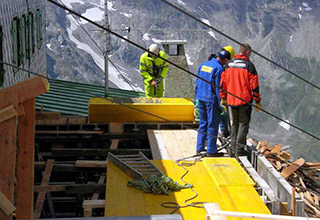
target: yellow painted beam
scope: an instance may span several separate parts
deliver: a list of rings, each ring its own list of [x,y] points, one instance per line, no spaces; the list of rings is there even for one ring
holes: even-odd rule
[[[105,216],[134,216],[145,215],[168,214],[174,209],[160,207],[162,202],[177,202],[179,205],[184,206],[184,201],[196,195],[189,189],[184,189],[178,192],[171,193],[171,196],[147,194],[134,188],[127,187],[127,182],[130,178],[110,162],[108,162],[105,211]],[[271,214],[254,188],[252,184],[248,184],[245,180],[242,185],[230,185],[220,186],[212,177],[211,171],[207,168],[217,164],[220,158],[212,158],[201,162],[197,162],[194,166],[188,166],[189,172],[183,179],[194,185],[193,189],[198,193],[198,197],[190,202],[197,202],[218,203],[222,210],[231,211],[236,211],[267,214]],[[165,174],[182,184],[180,177],[184,174],[185,170],[180,167],[172,160],[154,160],[153,163]],[[204,208],[186,207],[178,210],[176,213],[181,214],[184,220],[205,220],[206,212]],[[224,163],[232,164],[234,159],[228,158]],[[234,173],[230,172],[226,172],[230,179]],[[238,218],[226,218],[229,219],[240,219]],[[239,170],[235,168],[235,173]]]
[[[168,122],[163,119],[146,114],[140,111],[144,111],[161,117],[171,121],[180,122],[194,122],[194,105],[190,99],[182,98],[113,98],[108,98],[108,100],[101,98],[90,98],[89,103],[89,122],[92,123],[123,122]],[[110,99],[114,100],[114,102],[109,100]],[[117,103],[123,103],[121,105]]]

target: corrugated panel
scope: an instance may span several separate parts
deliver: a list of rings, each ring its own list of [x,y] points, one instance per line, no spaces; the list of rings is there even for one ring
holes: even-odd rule
[[[60,112],[64,114],[80,116],[88,116],[88,105],[90,97],[104,97],[105,89],[103,86],[99,86],[79,83],[57,80],[49,80],[50,88],[49,92],[40,96],[36,100],[36,109],[40,110],[42,105],[44,111],[51,111]],[[125,90],[110,88],[109,91],[110,97],[127,97],[129,98],[144,97],[144,93]]]

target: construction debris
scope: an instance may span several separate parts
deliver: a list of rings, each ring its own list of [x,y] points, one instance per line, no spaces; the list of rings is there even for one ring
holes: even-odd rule
[[[320,163],[307,163],[302,157],[296,160],[292,160],[290,153],[289,153],[280,149],[283,147],[279,145],[270,146],[268,141],[260,141],[260,142],[252,140],[252,142],[256,144],[258,151],[269,160],[269,161],[275,168],[288,182],[296,191],[304,201],[306,205],[305,210],[309,217],[320,217],[320,208],[319,204],[320,188]]]

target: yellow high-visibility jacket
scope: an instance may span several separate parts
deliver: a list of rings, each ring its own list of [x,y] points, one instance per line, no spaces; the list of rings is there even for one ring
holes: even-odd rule
[[[140,67],[139,65],[140,73],[144,79],[145,93],[146,97],[163,97],[163,80],[156,86],[151,86],[151,81],[155,81],[161,77],[164,79],[169,70],[169,64],[165,61],[157,57],[152,57],[147,53],[149,52],[146,52],[141,55],[140,60]],[[165,59],[167,59],[166,55],[163,51],[159,51],[159,56]]]

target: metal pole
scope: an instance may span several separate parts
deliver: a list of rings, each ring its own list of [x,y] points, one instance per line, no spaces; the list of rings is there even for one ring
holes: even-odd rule
[[[104,56],[105,60],[105,96],[107,97],[109,93],[109,85],[108,80],[109,82],[108,73],[108,47],[109,41],[108,36],[109,38],[108,31],[105,31],[105,52]],[[109,1],[105,0],[105,25],[107,29],[109,29],[108,12],[108,2]]]

